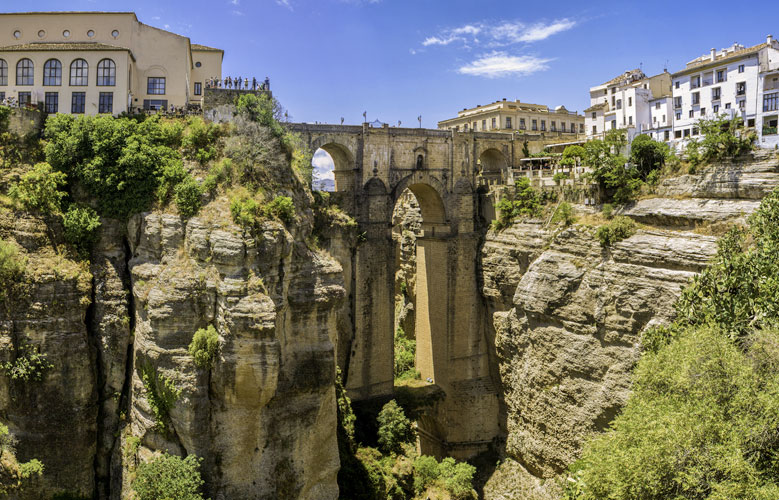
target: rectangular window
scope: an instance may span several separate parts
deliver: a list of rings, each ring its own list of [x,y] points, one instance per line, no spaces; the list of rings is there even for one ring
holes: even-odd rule
[[[620,99],[616,100],[616,109],[622,109],[622,101],[623,100]]]
[[[628,122],[631,126],[633,123],[633,119],[632,115],[628,117]]]
[[[715,114],[719,112],[720,106],[718,105],[713,105],[713,111]]]
[[[464,124],[464,130],[466,133],[469,129],[469,125],[468,124]]]
[[[738,66],[738,73],[744,73],[745,71],[745,64],[744,66],[743,64]]]
[[[736,95],[741,96],[746,94],[746,82],[737,82],[736,85]]]
[[[597,119],[596,118],[597,113],[596,112],[592,112],[591,114],[591,118],[593,119]]]
[[[492,118],[491,121],[491,128],[494,129],[496,128],[496,118]]]
[[[695,111],[691,110],[689,112],[689,118],[693,118],[694,116],[694,112]]]
[[[674,137],[678,139],[682,137],[682,132],[681,130],[677,130],[675,131],[674,132]]]
[[[700,109],[700,116],[702,117],[706,115],[706,108],[704,107]]]
[[[681,120],[682,114],[681,112],[677,112],[675,116],[676,120]]]
[[[699,92],[695,92],[693,93],[692,94],[692,105],[699,105],[700,103],[700,94]]]
[[[512,121],[511,117],[506,117],[506,129],[511,129],[512,127]]]
[[[662,115],[662,121],[663,123],[666,122],[666,115]]]
[[[19,92],[18,95],[18,102],[20,106],[26,106],[30,104],[31,104],[31,92]]]
[[[551,121],[550,124],[550,130],[554,132],[555,130],[556,132],[556,123],[555,121]]]
[[[155,100],[157,99],[152,100],[146,99],[144,102],[144,110],[162,110],[167,109],[168,101],[166,100]],[[457,127],[458,131],[459,131],[459,126]]]
[[[678,89],[680,88],[680,81],[675,81],[675,88]]]
[[[45,112],[53,114],[58,112],[58,92],[45,92]]]
[[[656,123],[657,121],[657,116],[654,116],[653,118],[653,122]]]
[[[631,107],[632,105],[632,97],[628,97],[628,107]]]
[[[581,124],[580,122],[579,129],[579,133],[584,133],[584,124]]]
[[[674,97],[674,107],[677,108],[681,108],[682,106],[682,97],[680,96],[676,97]]]
[[[764,96],[763,111],[776,111],[779,109],[778,105],[779,101],[779,93],[769,94]]]
[[[616,100],[615,96],[612,96],[612,107],[615,107],[616,105]]]
[[[592,134],[596,134],[597,132],[597,126],[593,125],[592,128]]]
[[[693,127],[692,130],[692,136],[696,136],[700,133],[699,132],[697,127]]]
[[[477,131],[477,122],[473,122],[472,126],[473,130],[473,131]]]
[[[526,128],[525,118],[520,118],[519,121],[519,127],[521,130],[525,130]]]
[[[152,95],[164,95],[166,92],[166,79],[163,77],[149,77],[147,80],[147,94]]]
[[[533,119],[531,123],[532,123],[532,130],[534,131],[538,130],[537,121],[538,120]]]
[[[484,120],[482,120],[482,129],[483,131],[487,130],[487,126],[486,123],[487,123],[486,119]]]
[[[575,123],[571,123],[570,125],[571,127],[570,129],[571,133],[576,133],[576,125]]]
[[[731,103],[726,103],[725,105],[725,109],[731,109]]]
[[[659,110],[660,108],[660,104],[658,101],[655,106],[655,108]]]
[[[683,134],[685,138],[690,136],[690,129],[685,129],[683,132]]]
[[[0,92],[0,104],[4,99],[5,101],[5,92],[3,91],[4,92]]]
[[[84,113],[84,107],[86,106],[87,98],[87,92],[73,92],[73,96],[70,100],[70,112],[76,115]]]
[[[719,87],[717,87],[712,89],[712,99],[713,101],[720,100],[721,96],[721,88]]]
[[[727,74],[725,69],[721,69],[716,71],[716,82],[718,83],[725,82],[726,80],[726,76]]]
[[[7,62],[3,61],[1,62],[0,63],[0,86],[7,86],[8,84],[8,67]]]
[[[113,113],[113,92],[100,92],[99,97],[99,113]]]
[[[745,100],[739,100],[738,102],[738,106],[740,110],[744,110],[745,108]]]
[[[665,132],[664,130],[664,140],[667,141],[670,139],[670,131],[666,130]]]
[[[699,75],[691,77],[690,81],[692,90],[693,89],[701,87],[700,86],[700,82],[701,80]]]
[[[565,122],[561,122],[560,125],[561,131],[564,132],[565,132]]]
[[[546,122],[545,120],[541,120],[541,131],[546,131]]]
[[[202,95],[202,83],[200,82],[195,82],[194,85],[194,95]]]

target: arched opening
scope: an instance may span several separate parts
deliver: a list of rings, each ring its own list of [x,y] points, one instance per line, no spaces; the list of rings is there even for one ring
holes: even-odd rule
[[[448,228],[445,205],[439,192],[427,183],[411,183],[401,190],[396,199],[392,215],[394,252],[394,350],[395,386],[419,395],[430,395],[432,391],[441,391],[446,385],[447,317],[449,249]],[[426,453],[442,456],[445,433],[434,418],[418,420],[420,445]]]
[[[479,158],[480,174],[485,178],[489,180],[502,180],[502,176],[508,170],[508,163],[502,152],[495,148],[491,148],[484,151]]]
[[[312,190],[320,191],[335,192],[335,180],[334,173],[335,165],[332,156],[323,149],[317,149],[312,158],[312,166],[313,170],[312,181]]]
[[[339,192],[352,190],[354,181],[354,160],[352,154],[345,146],[334,143],[327,143],[317,148],[312,158],[312,166],[314,170],[312,189],[323,191],[335,191]]]

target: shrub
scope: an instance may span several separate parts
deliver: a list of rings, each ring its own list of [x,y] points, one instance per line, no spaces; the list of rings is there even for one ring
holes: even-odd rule
[[[414,473],[414,487],[417,493],[420,494],[424,492],[427,487],[435,483],[439,476],[439,464],[435,457],[423,455],[416,458],[413,465]]]
[[[237,196],[232,199],[230,205],[230,209],[233,222],[245,229],[249,229],[255,225],[260,212],[260,204],[254,199],[247,196]]]
[[[177,185],[174,190],[174,199],[180,214],[185,217],[192,217],[198,212],[201,206],[201,197],[203,193],[203,189],[198,181],[191,176],[187,176],[184,180]]]
[[[624,216],[617,216],[612,221],[605,225],[598,228],[596,235],[599,240],[602,247],[608,247],[617,242],[630,237],[636,232],[636,224],[631,218]]]
[[[201,477],[199,470],[202,460],[192,454],[183,459],[166,453],[148,462],[140,464],[137,468],[136,475],[132,482],[132,487],[138,500],[202,500],[203,498],[199,491],[204,482]]]
[[[155,425],[157,429],[163,432],[167,431],[166,422],[169,416],[169,412],[173,407],[180,396],[181,391],[175,387],[174,382],[166,377],[158,373],[156,369],[148,362],[140,364],[141,377],[145,389],[148,402],[155,416]]]
[[[779,405],[779,373],[776,368],[779,358],[775,331],[760,333],[744,353],[717,329],[703,328],[689,330],[671,344],[655,353],[648,353],[638,363],[633,378],[633,394],[607,433],[594,437],[584,448],[580,461],[572,467],[574,487],[569,489],[568,498],[582,500],[613,498],[670,499],[768,499],[779,498],[779,487],[776,482],[779,436],[776,431],[776,416]]]
[[[630,160],[635,166],[639,175],[643,180],[647,180],[651,174],[660,170],[664,165],[667,157],[670,153],[670,148],[664,143],[652,140],[651,137],[645,134],[641,134],[634,138],[631,144],[631,151]]]
[[[0,105],[0,133],[4,133],[8,131],[10,120],[11,108],[9,107]]]
[[[552,223],[563,223],[564,226],[569,226],[575,222],[576,218],[572,207],[569,203],[565,202],[561,202],[556,209],[551,220]]]
[[[472,481],[476,470],[474,466],[464,462],[456,463],[453,458],[447,457],[439,464],[439,480],[450,494],[454,500],[464,499],[472,495]]]
[[[19,464],[20,477],[23,479],[28,479],[35,476],[39,476],[43,475],[44,469],[43,463],[36,459],[33,459],[27,462]]]
[[[212,123],[206,123],[201,117],[193,117],[189,119],[186,133],[182,139],[182,146],[187,157],[192,160],[196,160],[203,165],[207,163],[216,157],[218,153],[218,146],[219,140],[222,134],[222,129],[219,125]]]
[[[394,399],[384,405],[377,418],[377,422],[379,426],[378,433],[378,442],[380,449],[386,453],[400,453],[402,450],[402,444],[412,442],[415,436],[411,423],[405,415],[403,410]]]
[[[576,145],[567,146],[563,152],[559,165],[574,166],[586,156],[586,151],[584,147]]]
[[[606,203],[602,205],[601,211],[604,217],[609,220],[613,218],[614,214],[614,210],[613,206],[609,203]]]
[[[162,205],[166,203],[177,185],[189,177],[189,175],[180,161],[173,161],[162,166],[159,171],[158,178],[158,184],[156,190],[157,201]]]
[[[101,215],[123,218],[147,209],[157,188],[162,171],[181,160],[180,155],[169,144],[175,141],[175,133],[166,128],[159,120],[146,120],[141,123],[131,118],[114,118],[106,115],[78,117],[66,114],[53,114],[47,119],[45,132],[48,142],[45,148],[47,161],[58,171],[66,173],[70,182],[79,184],[98,203],[97,210]]]
[[[0,291],[0,297],[3,293],[12,283],[14,283],[19,276],[24,273],[26,266],[26,261],[19,253],[16,245],[12,243],[0,239],[0,287],[4,291]]]
[[[210,369],[213,365],[214,360],[218,352],[219,346],[219,337],[213,325],[209,325],[206,329],[198,329],[194,335],[188,349],[189,354],[193,357],[195,364],[199,367],[205,369]]]
[[[275,137],[279,138],[283,137],[285,131],[279,122],[281,117],[281,108],[277,101],[265,94],[258,96],[251,94],[244,94],[239,97],[236,102],[236,107],[238,112],[247,116],[250,120],[258,123],[268,128]]]
[[[266,217],[274,217],[280,220],[286,224],[289,224],[293,222],[295,217],[295,207],[291,198],[286,196],[276,196],[273,200],[264,207],[263,211]]]
[[[560,185],[561,181],[568,179],[570,176],[568,172],[556,172],[553,177],[553,181],[558,185]]]
[[[90,207],[86,206],[81,206],[73,204],[68,209],[63,218],[64,234],[66,241],[77,249],[83,254],[88,254],[97,237],[97,231],[101,225],[100,219],[96,212]]]
[[[48,163],[37,163],[32,170],[24,174],[18,182],[10,187],[9,192],[10,197],[25,209],[45,213],[55,213],[60,211],[60,202],[66,194],[58,189],[66,183],[66,175],[60,172],[54,172]]]
[[[417,373],[414,369],[416,341],[407,337],[402,327],[398,327],[395,334],[394,349],[394,375],[396,379],[406,378],[410,373],[412,377]]]
[[[32,381],[39,382],[43,380],[43,376],[49,369],[55,367],[47,359],[45,354],[41,353],[40,347],[28,344],[24,344],[17,349],[13,360],[4,362],[0,366],[7,377],[14,381],[28,382]]]
[[[493,225],[498,229],[511,225],[516,217],[530,217],[539,215],[541,210],[541,197],[537,191],[531,186],[528,178],[524,176],[515,181],[515,188],[514,199],[511,200],[505,197],[500,200],[496,206],[499,213],[498,223]]]
[[[743,127],[743,120],[738,115],[731,119],[725,116],[712,119],[700,119],[697,124],[703,139],[688,142],[685,151],[688,161],[693,165],[699,165],[732,158],[750,150],[756,138],[754,132],[747,133]]]

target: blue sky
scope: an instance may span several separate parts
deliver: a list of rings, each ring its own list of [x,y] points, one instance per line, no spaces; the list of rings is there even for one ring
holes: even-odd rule
[[[456,110],[506,98],[582,111],[588,104],[588,87],[607,80],[625,70],[641,66],[649,74],[661,72],[666,65],[672,72],[713,47],[722,48],[737,41],[748,46],[762,42],[769,33],[779,36],[779,1],[748,1],[667,2],[456,0],[161,0],[29,0],[25,2],[2,1],[2,10],[134,10],[142,22],[189,36],[192,41],[225,49],[224,75],[270,77],[273,92],[295,121],[360,123],[365,110],[370,121],[377,119],[395,125],[418,126],[417,116],[422,115],[422,126],[434,128],[439,120],[455,116]]]

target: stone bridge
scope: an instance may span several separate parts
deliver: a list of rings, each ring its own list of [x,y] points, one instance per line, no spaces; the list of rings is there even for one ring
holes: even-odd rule
[[[524,140],[536,150],[543,148],[537,136],[385,127],[289,124],[289,128],[302,136],[313,152],[319,148],[328,152],[335,163],[335,189],[345,209],[357,220],[366,238],[344,268],[351,274],[354,335],[345,374],[348,393],[356,400],[384,397],[393,394],[394,340],[394,291],[395,251],[391,233],[393,208],[406,188],[416,196],[423,218],[421,235],[417,238],[415,326],[417,346],[416,368],[420,371],[422,380],[434,382],[447,396],[420,425],[424,453],[467,457],[483,450],[499,433],[499,409],[498,394],[489,359],[493,350],[487,338],[485,311],[479,289],[477,271],[480,232],[478,185],[511,180],[511,168],[521,159]]]

